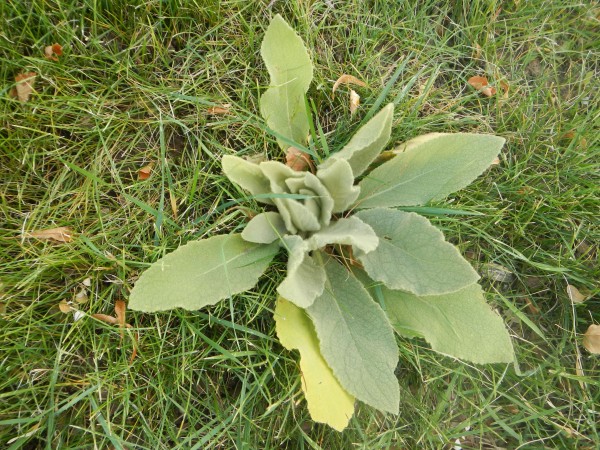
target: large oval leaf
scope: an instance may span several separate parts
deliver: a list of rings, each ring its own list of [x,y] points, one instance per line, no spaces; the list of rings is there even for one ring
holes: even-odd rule
[[[265,34],[261,47],[261,54],[271,78],[271,86],[262,96],[260,100],[260,112],[270,128],[277,133],[290,140],[302,144],[306,142],[309,131],[309,124],[304,99],[305,95],[312,80],[313,72],[313,67],[303,41],[278,13],[272,20]],[[279,145],[285,150],[291,145],[278,138]]]
[[[190,242],[178,248],[153,264],[144,272],[136,283],[130,295],[129,305],[131,309],[149,312],[166,310],[178,307],[190,310],[196,310],[204,306],[213,304],[232,295],[245,291],[253,287],[279,250],[278,244],[263,245],[247,242],[238,234],[216,236],[206,239]]]
[[[480,277],[453,245],[445,241],[442,232],[432,225],[425,217],[412,213],[383,208],[376,208],[371,210],[359,211],[356,216],[371,227],[379,237],[379,244],[375,250],[368,253],[356,252],[355,255],[364,266],[366,271],[372,279],[383,282],[389,289],[399,289],[411,292],[417,295],[436,295],[453,292],[476,282]]]
[[[282,345],[289,350],[298,349],[301,356],[300,365],[302,389],[306,399],[310,415],[314,421],[324,423],[341,432],[347,425],[354,412],[354,397],[344,390],[321,355],[319,348],[319,342],[313,325],[303,309],[299,308],[292,303],[279,296],[275,311],[276,333]]]
[[[481,287],[477,283],[453,293],[435,296],[416,296],[406,292],[390,290],[384,286],[380,286],[385,304],[385,310],[394,328],[399,334],[411,337],[416,334],[424,337],[434,351],[478,364],[491,363],[509,363],[514,361],[514,353],[510,337],[501,317],[492,310],[485,300]]]
[[[322,253],[317,253],[317,257],[322,258],[327,278],[324,291],[307,310],[314,324],[320,343],[321,353],[345,390],[363,402],[383,411],[398,413],[399,405],[399,387],[394,371],[398,361],[398,349],[391,326],[382,309],[375,303],[361,283],[344,267],[333,259]]]
[[[358,130],[347,144],[339,152],[332,155],[322,166],[326,168],[330,166],[333,162],[341,159],[347,161],[351,166],[354,177],[357,177],[363,173],[381,152],[389,140],[390,136],[394,109],[394,104],[390,103]]]
[[[359,185],[361,189],[355,208],[364,208],[423,205],[430,201],[443,199],[451,193],[467,186],[489,166],[497,156],[505,141],[502,137],[490,135],[462,133],[450,134],[437,133],[430,136],[422,136],[405,144],[406,150],[372,171]]]

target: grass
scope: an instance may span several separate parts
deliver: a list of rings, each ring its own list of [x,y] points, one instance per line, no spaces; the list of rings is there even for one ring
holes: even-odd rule
[[[452,448],[458,439],[463,448],[597,448],[600,396],[599,359],[581,347],[581,335],[590,323],[599,323],[600,155],[598,136],[598,5],[585,2],[540,1],[406,2],[348,2],[134,1],[130,2],[33,0],[0,3],[0,209],[0,307],[0,447],[8,449],[67,448],[128,448],[133,449],[252,448]],[[521,372],[501,366],[474,367],[434,354],[423,341],[400,340],[401,415],[383,415],[360,404],[348,429],[340,434],[310,421],[300,389],[296,354],[285,351],[275,339],[272,312],[275,287],[282,277],[283,263],[268,272],[257,289],[196,313],[178,310],[159,314],[127,313],[133,328],[122,337],[118,328],[93,318],[91,314],[114,314],[115,300],[126,299],[135,280],[148,264],[188,240],[238,229],[247,221],[243,207],[222,207],[241,193],[220,174],[222,154],[280,156],[273,139],[259,127],[258,97],[269,80],[257,50],[270,16],[282,13],[308,44],[316,69],[310,95],[321,114],[319,120],[334,151],[345,142],[400,64],[405,65],[387,97],[397,102],[392,141],[397,143],[422,133],[466,130],[499,134],[508,140],[500,162],[471,186],[447,199],[451,207],[481,212],[483,216],[439,216],[432,219],[483,274],[493,264],[511,272],[509,283],[484,282],[490,303],[506,318],[515,342]],[[331,85],[344,72],[365,79],[360,114],[351,119],[344,90],[331,99]],[[38,72],[34,96],[26,104],[7,96],[16,74],[27,71]],[[20,238],[24,232],[67,225],[78,233],[70,244]],[[493,83],[508,82],[508,97],[485,98],[465,83],[472,75],[486,75]],[[91,283],[80,321],[58,310],[60,300],[72,301],[86,279]],[[565,289],[569,283],[591,294],[586,303],[572,304]],[[65,46],[58,63],[43,58],[43,48],[55,42]],[[209,115],[209,105],[231,103],[231,115]],[[138,181],[137,171],[148,163],[155,163],[150,179]],[[137,334],[137,356],[130,362]]]

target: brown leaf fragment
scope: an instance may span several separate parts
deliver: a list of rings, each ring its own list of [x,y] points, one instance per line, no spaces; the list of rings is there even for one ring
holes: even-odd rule
[[[468,84],[477,90],[482,94],[488,97],[495,95],[496,91],[495,87],[490,86],[486,77],[474,76],[468,79]]]
[[[92,317],[99,320],[109,324],[113,324],[113,325],[118,323],[118,319],[112,316],[111,316],[104,314],[92,314],[91,317]]]
[[[61,45],[57,43],[54,44],[50,46],[46,46],[44,49],[45,57],[46,59],[50,59],[54,61],[58,61],[58,56],[60,56],[63,54]]]
[[[314,168],[312,161],[309,155],[304,152],[292,146],[287,149],[286,154],[286,165],[296,171],[303,171],[310,167],[311,169]]]
[[[117,300],[115,303],[115,312],[118,323],[120,327],[125,327],[126,323],[125,324],[126,314],[126,305],[124,301],[122,300]]]
[[[568,286],[567,284],[567,293],[572,303],[581,303],[588,299],[588,295],[585,295],[587,294],[581,292],[578,288],[574,286],[569,284]]]
[[[153,161],[145,166],[138,170],[138,180],[145,180],[149,178],[154,164]]]
[[[172,192],[173,191],[169,190],[169,198],[170,204],[174,219],[178,219],[178,209],[177,200],[175,196]]]
[[[35,72],[27,72],[25,73],[21,73],[15,76],[15,80],[17,84],[9,91],[9,96],[17,98],[20,102],[27,102],[31,96],[37,75]]]
[[[350,98],[349,109],[352,117],[354,115],[358,108],[360,104],[360,97],[354,90],[350,90]]]
[[[473,47],[472,54],[472,58],[475,59],[479,59],[481,56],[482,50],[481,46],[477,43],[475,43]]]
[[[222,115],[229,114],[230,112],[231,104],[225,104],[218,106],[214,106],[207,109],[207,114],[212,115]]]
[[[61,312],[66,314],[76,310],[76,308],[74,308],[65,300],[61,300],[58,305],[59,308]]]
[[[501,162],[501,160],[497,157],[492,161],[491,165],[499,165]]]
[[[85,288],[82,288],[75,296],[75,301],[76,303],[83,304],[87,302],[88,301],[88,297],[87,292]]]
[[[600,325],[592,324],[588,328],[584,335],[583,342],[583,346],[591,353],[596,354],[600,354]]]
[[[354,76],[353,75],[343,74],[336,81],[333,86],[332,91],[332,97],[334,97],[335,92],[341,84],[346,84],[344,85],[352,84],[363,87],[366,87],[366,83],[362,81]]]
[[[28,233],[23,234],[23,238],[33,238],[43,240],[52,240],[58,242],[64,243],[68,243],[72,241],[73,235],[73,231],[68,227],[59,227],[55,228],[42,230],[33,231]]]
[[[503,92],[503,96],[502,96],[504,99],[508,99],[509,97],[509,90],[510,88],[508,82],[507,82],[503,80],[499,82],[500,88],[501,88]]]

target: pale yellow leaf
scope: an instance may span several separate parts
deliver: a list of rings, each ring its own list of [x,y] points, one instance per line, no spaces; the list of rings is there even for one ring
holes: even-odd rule
[[[88,297],[86,289],[84,288],[75,295],[75,302],[81,304],[85,303],[88,301]]]
[[[313,325],[310,319],[302,309],[280,297],[277,301],[275,312],[276,332],[281,343],[287,350],[298,349],[301,356],[300,363],[302,387],[307,402],[309,413],[314,421],[324,423],[339,431],[343,430],[347,425],[354,412],[354,397],[347,393],[339,383],[320,353],[319,342]]]
[[[63,300],[59,302],[58,306],[61,312],[66,313],[64,314],[77,310],[71,306],[66,300]]]
[[[573,303],[580,303],[584,302],[587,298],[587,296],[581,293],[578,288],[574,286],[569,284],[568,286],[567,284],[567,292],[570,299]]]
[[[2,315],[6,314],[7,310],[6,305],[4,302],[0,302],[0,315]]]
[[[596,354],[600,354],[600,325],[592,324],[588,328],[583,338],[583,346],[591,353]]]
[[[29,72],[25,73],[21,73],[15,76],[16,85],[9,93],[10,96],[15,97],[20,101],[27,102],[29,99],[33,90],[34,85],[37,74],[34,72]]]
[[[332,92],[332,96],[334,96],[335,92],[341,84],[353,84],[358,86],[365,87],[366,85],[367,84],[354,76],[346,74],[342,74],[336,81],[333,86]]]
[[[352,117],[357,110],[360,104],[360,97],[354,90],[350,90],[350,100],[349,107],[351,115]]]
[[[67,243],[72,241],[73,235],[72,230],[68,227],[59,227],[51,229],[38,230],[23,234],[23,238],[33,238],[43,240],[52,240],[58,242]]]
[[[169,197],[171,209],[173,213],[173,216],[176,220],[178,217],[178,209],[177,200],[174,194],[169,190]]]

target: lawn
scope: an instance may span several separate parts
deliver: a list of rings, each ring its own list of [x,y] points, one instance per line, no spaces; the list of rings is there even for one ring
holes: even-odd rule
[[[600,151],[599,138],[600,10],[596,2],[546,1],[279,1],[158,0],[119,2],[104,0],[31,0],[0,3],[0,448],[7,449],[233,449],[566,448],[594,449],[600,447],[600,359],[581,345],[587,326],[600,323]],[[475,366],[433,353],[424,341],[399,338],[400,362],[396,371],[401,391],[400,415],[383,414],[359,403],[348,428],[341,433],[311,421],[302,395],[297,353],[284,350],[275,337],[273,314],[277,286],[285,274],[285,259],[279,259],[255,289],[199,311],[176,310],[153,314],[126,311],[127,329],[109,322],[148,264],[190,240],[241,230],[258,206],[253,202],[235,202],[244,194],[221,173],[221,158],[224,154],[282,159],[282,154],[258,114],[258,99],[270,81],[258,49],[270,18],[278,12],[293,26],[308,46],[316,74],[309,94],[332,152],[342,147],[383,92],[396,105],[390,147],[423,133],[464,131],[495,134],[508,139],[498,162],[469,187],[432,206],[457,209],[467,213],[427,216],[481,273],[487,300],[508,324],[519,364]],[[362,98],[357,113],[349,114],[349,87],[341,86],[332,97],[333,83],[344,73],[366,81],[366,87],[353,87]],[[28,101],[11,95],[17,74],[35,72],[35,83]],[[498,92],[488,97],[467,84],[472,76],[485,76]],[[35,238],[37,231],[69,226],[72,235],[56,239]],[[63,48],[60,55],[43,51],[56,42]],[[139,175],[149,164],[149,178]]]

